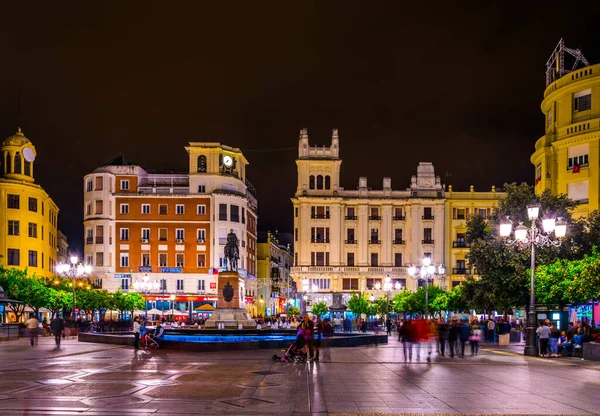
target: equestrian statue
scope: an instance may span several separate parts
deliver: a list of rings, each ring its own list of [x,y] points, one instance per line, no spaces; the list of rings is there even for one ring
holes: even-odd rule
[[[239,241],[236,235],[232,228],[227,236],[227,242],[224,248],[224,255],[226,263],[226,271],[238,271],[239,249]]]

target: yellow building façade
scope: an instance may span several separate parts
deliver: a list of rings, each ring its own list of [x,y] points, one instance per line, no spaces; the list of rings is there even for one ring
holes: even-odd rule
[[[36,155],[35,147],[19,128],[17,132],[4,141],[1,148],[0,211],[0,263],[8,267],[27,268],[29,275],[52,276],[56,264],[58,243],[57,221],[58,217],[58,207],[40,185],[34,184],[34,167]]]
[[[599,140],[600,136],[600,64],[588,66],[565,74],[547,86],[541,108],[545,116],[545,135],[538,139],[531,160],[535,168],[535,191],[538,195],[548,188],[553,194],[565,194],[579,204],[574,211],[574,216],[585,216],[590,212],[599,208],[600,164]]]

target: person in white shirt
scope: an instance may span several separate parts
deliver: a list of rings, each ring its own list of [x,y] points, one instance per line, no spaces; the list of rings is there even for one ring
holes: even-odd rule
[[[544,324],[537,328],[536,333],[539,338],[539,345],[540,353],[542,357],[548,357],[548,349],[549,339],[551,334],[551,330],[546,321]]]
[[[139,349],[139,343],[140,333],[141,327],[139,323],[139,317],[135,316],[133,324],[134,344],[134,349],[137,350]]]

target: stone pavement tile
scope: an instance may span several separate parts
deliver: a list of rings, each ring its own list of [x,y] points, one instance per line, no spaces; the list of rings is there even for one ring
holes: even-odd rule
[[[170,386],[151,387],[148,391],[144,391],[144,395],[149,397],[156,398],[186,399],[205,400],[212,400],[228,398],[236,398],[242,395],[245,389],[237,387],[232,387],[224,388],[220,386],[212,386],[208,385],[200,388],[196,385],[190,384],[184,384],[174,388]]]
[[[177,376],[177,380],[183,382],[217,383],[244,382],[250,382],[254,381],[258,376],[254,374],[244,374],[234,373],[224,374],[210,373],[198,372],[200,373],[187,374],[183,374],[178,377]]]
[[[138,380],[157,379],[164,379],[169,376],[165,374],[160,372],[97,372],[80,377],[80,379],[85,380],[109,380],[132,381]]]
[[[123,383],[113,383],[109,384],[99,383],[78,383],[76,389],[74,383],[67,383],[69,384],[49,385],[47,384],[32,388],[19,391],[12,394],[16,397],[63,397],[84,398],[93,396],[124,395],[140,389],[133,384]]]
[[[65,378],[76,375],[78,372],[68,371],[34,371],[30,370],[23,372],[8,372],[1,374],[2,378],[11,380],[15,380],[19,381],[24,380],[45,380],[52,379]]]

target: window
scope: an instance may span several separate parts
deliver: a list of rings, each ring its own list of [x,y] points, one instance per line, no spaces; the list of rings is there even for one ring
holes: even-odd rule
[[[297,207],[294,209],[295,215],[296,219],[297,218],[299,213],[299,209]]]
[[[316,219],[329,219],[330,215],[329,206],[312,206],[311,209],[311,218]]]
[[[95,233],[96,231],[96,237],[95,242],[98,244],[103,244],[103,225],[97,225],[96,228]]]
[[[104,265],[103,258],[103,252],[97,252],[96,255],[96,266],[102,266]]]
[[[165,204],[159,204],[159,214],[162,215],[167,215],[168,211],[167,205]]]
[[[142,214],[150,214],[150,204],[142,204],[141,208],[142,210]]]
[[[402,267],[402,253],[394,253],[394,266],[397,267]]]
[[[206,188],[205,185],[198,185],[198,193],[204,193],[206,192]]]
[[[87,229],[86,232],[86,244],[92,244],[93,242],[93,229]],[[49,233],[49,240],[51,236],[51,233]]]
[[[355,241],[355,231],[353,228],[349,228],[348,230],[347,228],[347,243],[354,243]]]
[[[179,291],[183,291],[184,289],[184,280],[182,279],[177,279],[176,284],[176,290]]]
[[[478,210],[479,215],[483,218],[487,218],[489,216],[488,213],[489,209],[483,208]]]
[[[95,215],[99,215],[103,214],[103,200],[96,200],[95,203]]]
[[[9,248],[8,251],[7,260],[7,264],[10,265],[19,266],[20,264],[20,250],[18,249],[13,249]]]
[[[151,265],[150,257],[150,253],[142,253],[141,264],[144,267],[150,267]]]
[[[201,204],[197,205],[197,215],[205,215],[206,213],[206,205],[199,205]]]
[[[316,266],[328,266],[329,264],[329,252],[311,252],[311,265]]]
[[[552,125],[553,119],[553,111],[554,110],[550,109],[547,114],[546,123],[547,127],[550,127]]]
[[[573,107],[573,112],[583,111],[591,109],[591,90],[585,90],[574,94]]]
[[[317,178],[317,184],[316,188],[319,190],[323,189],[323,177],[322,175],[318,175]]]
[[[159,241],[167,241],[167,228],[159,228]]]
[[[206,156],[202,155],[199,155],[197,159],[197,172],[203,173],[207,171],[207,160]]]
[[[309,180],[309,189],[315,189],[315,177],[314,175],[310,175]]]
[[[91,205],[92,207],[91,203],[87,203],[89,204],[86,204],[86,211],[85,215],[89,216],[90,214],[91,216]]]
[[[184,238],[184,229],[176,229],[176,238],[177,242],[183,242]]]
[[[309,278],[310,286],[311,287],[316,286],[318,290],[329,290],[330,288],[330,279],[328,278],[311,278],[310,280]]]
[[[379,289],[383,288],[382,287],[382,279],[376,278],[367,278],[366,281],[366,289],[369,290],[376,290],[377,286],[378,283],[379,285]]]
[[[198,282],[198,291],[200,292],[204,292],[205,290],[205,280],[201,279],[199,279]],[[204,267],[203,265],[202,267]]]
[[[331,181],[330,176],[326,175],[328,176],[325,176],[325,189],[328,190],[331,188]]]
[[[567,193],[569,198],[581,204],[589,202],[589,180],[574,182],[567,184]]]
[[[368,219],[374,220],[378,220],[380,219],[379,212],[379,208],[377,207],[371,207],[370,212],[370,218]]]
[[[37,224],[35,223],[31,223],[31,221],[28,225],[28,233],[29,237],[33,238],[37,238]]]
[[[245,224],[246,220],[245,219],[245,208],[243,207],[241,208],[242,212],[241,210],[242,214],[242,224]]]
[[[202,253],[198,253],[200,254],[197,254],[197,266],[198,268],[202,268],[206,267],[206,255]]]
[[[160,279],[160,290],[162,291],[166,291],[167,289],[167,283],[166,279],[162,278],[164,279]]]
[[[197,229],[197,239],[198,243],[204,243],[206,239],[206,230],[204,229]]]
[[[7,206],[8,208],[13,209],[18,209],[20,208],[20,204],[19,195],[9,194],[8,193]]]
[[[89,181],[86,181],[86,192],[90,192],[93,191],[93,182],[91,180],[87,180]]]
[[[129,254],[127,253],[121,253],[120,256],[120,267],[129,267]]]
[[[121,279],[121,289],[124,291],[128,291],[129,289],[129,279]]]
[[[423,219],[432,219],[434,218],[432,212],[432,207],[424,207],[424,212]]]
[[[235,205],[230,205],[230,221],[235,222],[240,222],[239,213],[239,207]]]
[[[225,204],[219,204],[219,220],[222,221],[227,221],[227,205]]]
[[[103,178],[100,176],[95,178],[95,190],[98,191],[103,190]]]
[[[329,227],[312,227],[311,230],[311,242],[323,243],[324,242],[329,242]]]
[[[142,228],[141,231],[141,237],[143,241],[141,242],[148,242],[150,239],[150,229],[148,228]]]
[[[430,228],[424,228],[424,242],[432,242],[432,229]]]
[[[402,244],[403,242],[403,230],[398,228],[394,230],[394,242],[397,244]]]
[[[18,151],[15,155],[14,160],[14,172],[17,173],[22,173],[21,164],[21,156],[19,152]]]
[[[378,267],[378,253],[371,253],[371,266],[374,267]]]
[[[129,204],[120,204],[120,214],[128,214],[129,212]]]
[[[297,243],[298,239],[298,228],[295,228],[294,233],[294,239]]]
[[[123,190],[129,190],[130,188],[130,181],[128,180],[121,180],[120,183],[120,189]]]
[[[19,227],[19,221],[15,220],[9,220],[8,223],[8,235],[18,236],[20,232]]]
[[[357,220],[355,207],[347,207],[346,212],[346,219],[351,220]]]
[[[176,204],[176,215],[183,215],[184,213],[184,205],[182,204]]]
[[[347,260],[346,265],[351,267],[355,266],[355,254],[351,252],[347,253]]]
[[[120,228],[120,240],[123,241],[128,241],[129,239],[129,229],[127,228]]]
[[[167,253],[159,253],[159,267],[167,267]]]
[[[37,212],[38,210],[38,200],[35,198],[29,197],[28,201],[28,205],[29,211],[33,212]]]
[[[378,233],[378,229],[376,228],[372,228],[371,230],[370,239],[371,243],[377,243],[379,242]]]
[[[357,291],[359,287],[359,279],[357,278],[344,278],[343,281],[343,285],[342,290],[347,291]]]
[[[37,259],[37,251],[31,250],[29,250],[28,253],[28,265],[31,267],[37,267],[38,262]]]

